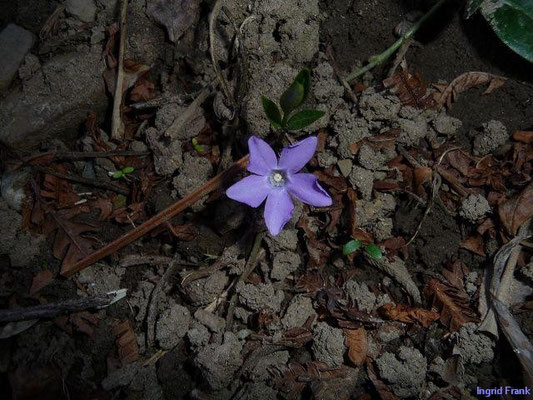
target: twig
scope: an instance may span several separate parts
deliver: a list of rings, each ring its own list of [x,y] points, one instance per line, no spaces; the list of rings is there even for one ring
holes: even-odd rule
[[[121,140],[123,136],[123,125],[121,115],[121,107],[123,94],[124,72],[124,58],[126,35],[126,28],[127,12],[128,0],[122,0],[122,4],[120,18],[120,37],[118,61],[117,74],[114,97],[113,106],[112,118],[111,137],[116,140]]]
[[[245,269],[239,278],[235,286],[240,282],[244,282],[255,268],[257,264],[260,259],[259,254],[261,249],[261,245],[263,237],[263,233],[258,233],[255,238],[253,246],[250,255],[246,264]],[[234,293],[229,303],[228,307],[228,311],[226,319],[226,330],[230,332],[233,324],[233,319],[234,309],[236,305],[237,297],[237,293]]]
[[[216,35],[215,33],[215,29],[218,16],[223,5],[223,0],[216,0],[216,2],[211,13],[209,21],[209,32],[210,48],[211,58],[214,70],[217,77],[220,83],[225,96],[230,103],[233,109],[233,114],[236,109],[235,101],[228,87],[227,83],[221,70],[220,69],[216,55],[215,44]]]
[[[146,321],[147,331],[147,345],[149,348],[153,348],[155,340],[155,325],[156,311],[158,304],[158,299],[160,294],[163,290],[164,286],[174,274],[177,268],[180,264],[178,261],[178,254],[176,253],[168,267],[163,275],[153,290],[152,293],[147,311]]]
[[[38,166],[31,166],[40,172],[56,176],[63,179],[72,181],[104,189],[109,190],[122,194],[126,196],[129,195],[130,191],[123,187],[109,182],[93,179],[85,178],[80,176],[62,173],[49,168]]]
[[[347,92],[351,100],[357,105],[357,98],[354,93],[352,89],[346,80],[342,76],[340,72],[336,61],[333,54],[333,50],[331,44],[326,45],[326,54],[329,60],[330,65],[332,66],[335,75],[337,79],[343,86]]]
[[[446,0],[439,0],[427,13],[422,16],[418,22],[392,45],[381,54],[370,57],[367,65],[351,73],[346,77],[346,81],[350,82],[370,70],[386,61],[387,59],[407,41],[413,37],[414,35],[427,19],[431,17],[436,11]]]
[[[199,94],[193,102],[187,107],[185,111],[175,118],[171,125],[167,129],[164,134],[166,136],[173,137],[171,138],[177,137],[181,130],[185,125],[193,116],[196,111],[203,103],[211,93],[211,87],[206,87],[201,90]]]
[[[76,160],[88,158],[105,158],[115,156],[122,156],[126,157],[131,156],[146,156],[151,154],[147,151],[126,151],[112,150],[114,151],[98,152],[78,152],[74,151],[56,152],[56,158],[61,159],[72,160]]]
[[[185,197],[162,211],[134,229],[130,231],[121,237],[74,264],[66,267],[60,272],[64,277],[69,277],[105,257],[116,252],[152,230],[161,224],[169,220],[199,200],[204,196],[221,186],[225,180],[242,170],[247,165],[249,158],[248,154],[246,156],[235,162],[232,166],[216,176],[199,188]]]
[[[89,309],[99,309],[104,308],[120,300],[126,296],[127,289],[118,289],[120,290],[110,292],[103,295],[68,300],[64,301],[39,305],[38,306],[9,310],[0,310],[0,322],[9,322],[47,318],[51,318],[64,313],[73,312],[77,312]]]

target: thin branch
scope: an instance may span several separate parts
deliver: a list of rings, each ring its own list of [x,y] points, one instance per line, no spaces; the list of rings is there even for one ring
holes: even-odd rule
[[[235,162],[232,166],[216,176],[199,188],[185,197],[162,211],[134,229],[130,231],[121,237],[74,264],[64,267],[61,273],[64,277],[69,277],[107,256],[116,252],[136,240],[140,238],[161,224],[169,220],[181,212],[195,203],[203,197],[221,186],[225,180],[242,170],[247,165],[249,158],[248,154],[246,156]]]
[[[117,74],[114,97],[113,106],[112,120],[111,137],[116,140],[121,140],[123,137],[123,125],[121,115],[121,107],[123,95],[124,71],[124,58],[126,35],[126,28],[127,12],[128,0],[122,0],[122,4],[120,18],[120,37],[118,61]]]

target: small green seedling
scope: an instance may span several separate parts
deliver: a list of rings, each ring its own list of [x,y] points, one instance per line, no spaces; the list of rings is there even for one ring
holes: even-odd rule
[[[309,69],[306,68],[299,72],[294,80],[281,96],[279,102],[280,107],[273,101],[264,96],[261,97],[262,105],[265,113],[272,126],[276,129],[287,129],[291,131],[302,129],[308,126],[323,116],[326,112],[313,109],[302,110],[294,113],[295,110],[304,103],[309,94],[311,77]]]
[[[357,251],[361,248],[361,242],[362,241],[353,239],[346,243],[343,247],[343,255],[348,255],[353,253]]]
[[[115,179],[119,179],[126,176],[134,171],[134,168],[130,166],[126,166],[128,167],[125,167],[121,170],[114,171],[110,171],[108,172],[109,176],[110,176]]]
[[[348,255],[356,252],[361,249],[362,245],[360,240],[352,239],[346,243],[343,247],[343,255]],[[364,247],[365,253],[370,257],[375,260],[380,260],[383,256],[381,249],[377,245],[373,244],[369,244]]]
[[[199,144],[198,140],[195,138],[193,138],[192,141],[193,148],[194,148],[196,152],[201,153],[206,151],[207,150],[207,146]]]

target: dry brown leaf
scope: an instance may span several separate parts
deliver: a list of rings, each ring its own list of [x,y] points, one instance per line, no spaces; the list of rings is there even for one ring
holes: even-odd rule
[[[518,130],[514,132],[512,136],[514,140],[527,144],[532,144],[533,142],[533,131]]]
[[[116,338],[116,345],[118,349],[119,358],[123,364],[130,363],[135,361],[139,359],[139,350],[136,336],[129,320],[125,320],[125,321],[115,326],[113,330]]]
[[[482,257],[486,257],[486,255],[484,247],[484,242],[482,236],[476,233],[477,234],[475,234],[471,236],[461,243],[460,247],[470,251]]]
[[[438,319],[440,315],[435,312],[421,308],[410,307],[404,304],[399,304],[395,305],[391,303],[387,303],[380,307],[379,311],[381,315],[392,320],[407,323],[419,323],[426,328],[430,326],[434,321]]]
[[[428,167],[423,166],[421,167],[416,167],[413,172],[414,176],[414,190],[417,195],[424,197],[425,195],[425,191],[423,187],[423,184],[431,181],[432,173],[432,169]]]
[[[55,278],[55,274],[50,270],[40,270],[35,276],[32,281],[32,283],[29,291],[29,295],[32,296],[40,290],[51,282]]]
[[[453,80],[441,93],[437,100],[437,108],[440,110],[445,103],[449,110],[453,101],[456,101],[460,93],[466,90],[488,84],[487,88],[483,93],[483,95],[489,94],[504,84],[506,80],[504,77],[483,72],[475,71],[464,73]]]
[[[456,261],[445,267],[441,272],[442,274],[450,284],[460,290],[464,289],[464,279],[465,275],[469,273],[469,270],[466,264],[460,260],[456,260]]]
[[[436,279],[431,279],[423,290],[424,297],[433,298],[433,305],[440,310],[440,319],[443,324],[449,327],[450,331],[457,331],[464,323],[471,322],[478,322],[479,319],[475,312],[470,308],[466,292],[445,284]]]
[[[498,210],[500,219],[510,234],[515,235],[521,225],[526,221],[533,217],[533,184],[529,184],[520,194],[505,201],[499,205]]]
[[[392,93],[396,94],[399,98],[402,104],[407,105],[421,109],[432,108],[435,102],[428,89],[427,83],[421,78],[420,74],[411,74],[409,71],[404,70],[398,71],[388,78],[383,81],[384,86],[390,89]]]
[[[364,364],[367,356],[368,349],[368,345],[365,328],[360,328],[354,330],[344,329],[345,339],[345,343],[348,348],[348,357],[354,364],[359,366]]]

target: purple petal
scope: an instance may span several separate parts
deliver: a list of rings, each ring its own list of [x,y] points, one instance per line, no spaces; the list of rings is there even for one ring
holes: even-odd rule
[[[268,195],[265,207],[264,214],[265,221],[270,234],[274,236],[278,235],[286,223],[290,220],[294,206],[290,197],[286,190],[282,189],[277,189],[271,191]]]
[[[271,188],[268,182],[268,178],[264,176],[250,175],[237,182],[226,190],[226,195],[232,199],[246,204],[254,208],[259,206],[266,198]]]
[[[248,171],[260,175],[268,175],[270,171],[277,168],[277,158],[275,153],[271,147],[264,141],[257,137],[253,136],[249,138],[248,142],[250,157],[250,161],[247,167]]]
[[[301,170],[313,156],[316,150],[317,144],[317,137],[311,136],[293,145],[284,148],[281,153],[279,164],[279,168],[287,171],[291,173],[295,173]]]
[[[332,204],[332,200],[328,193],[321,187],[316,176],[309,173],[301,173],[299,174],[291,175],[288,180],[285,187],[290,194],[302,202],[313,206],[322,207],[330,206]]]

